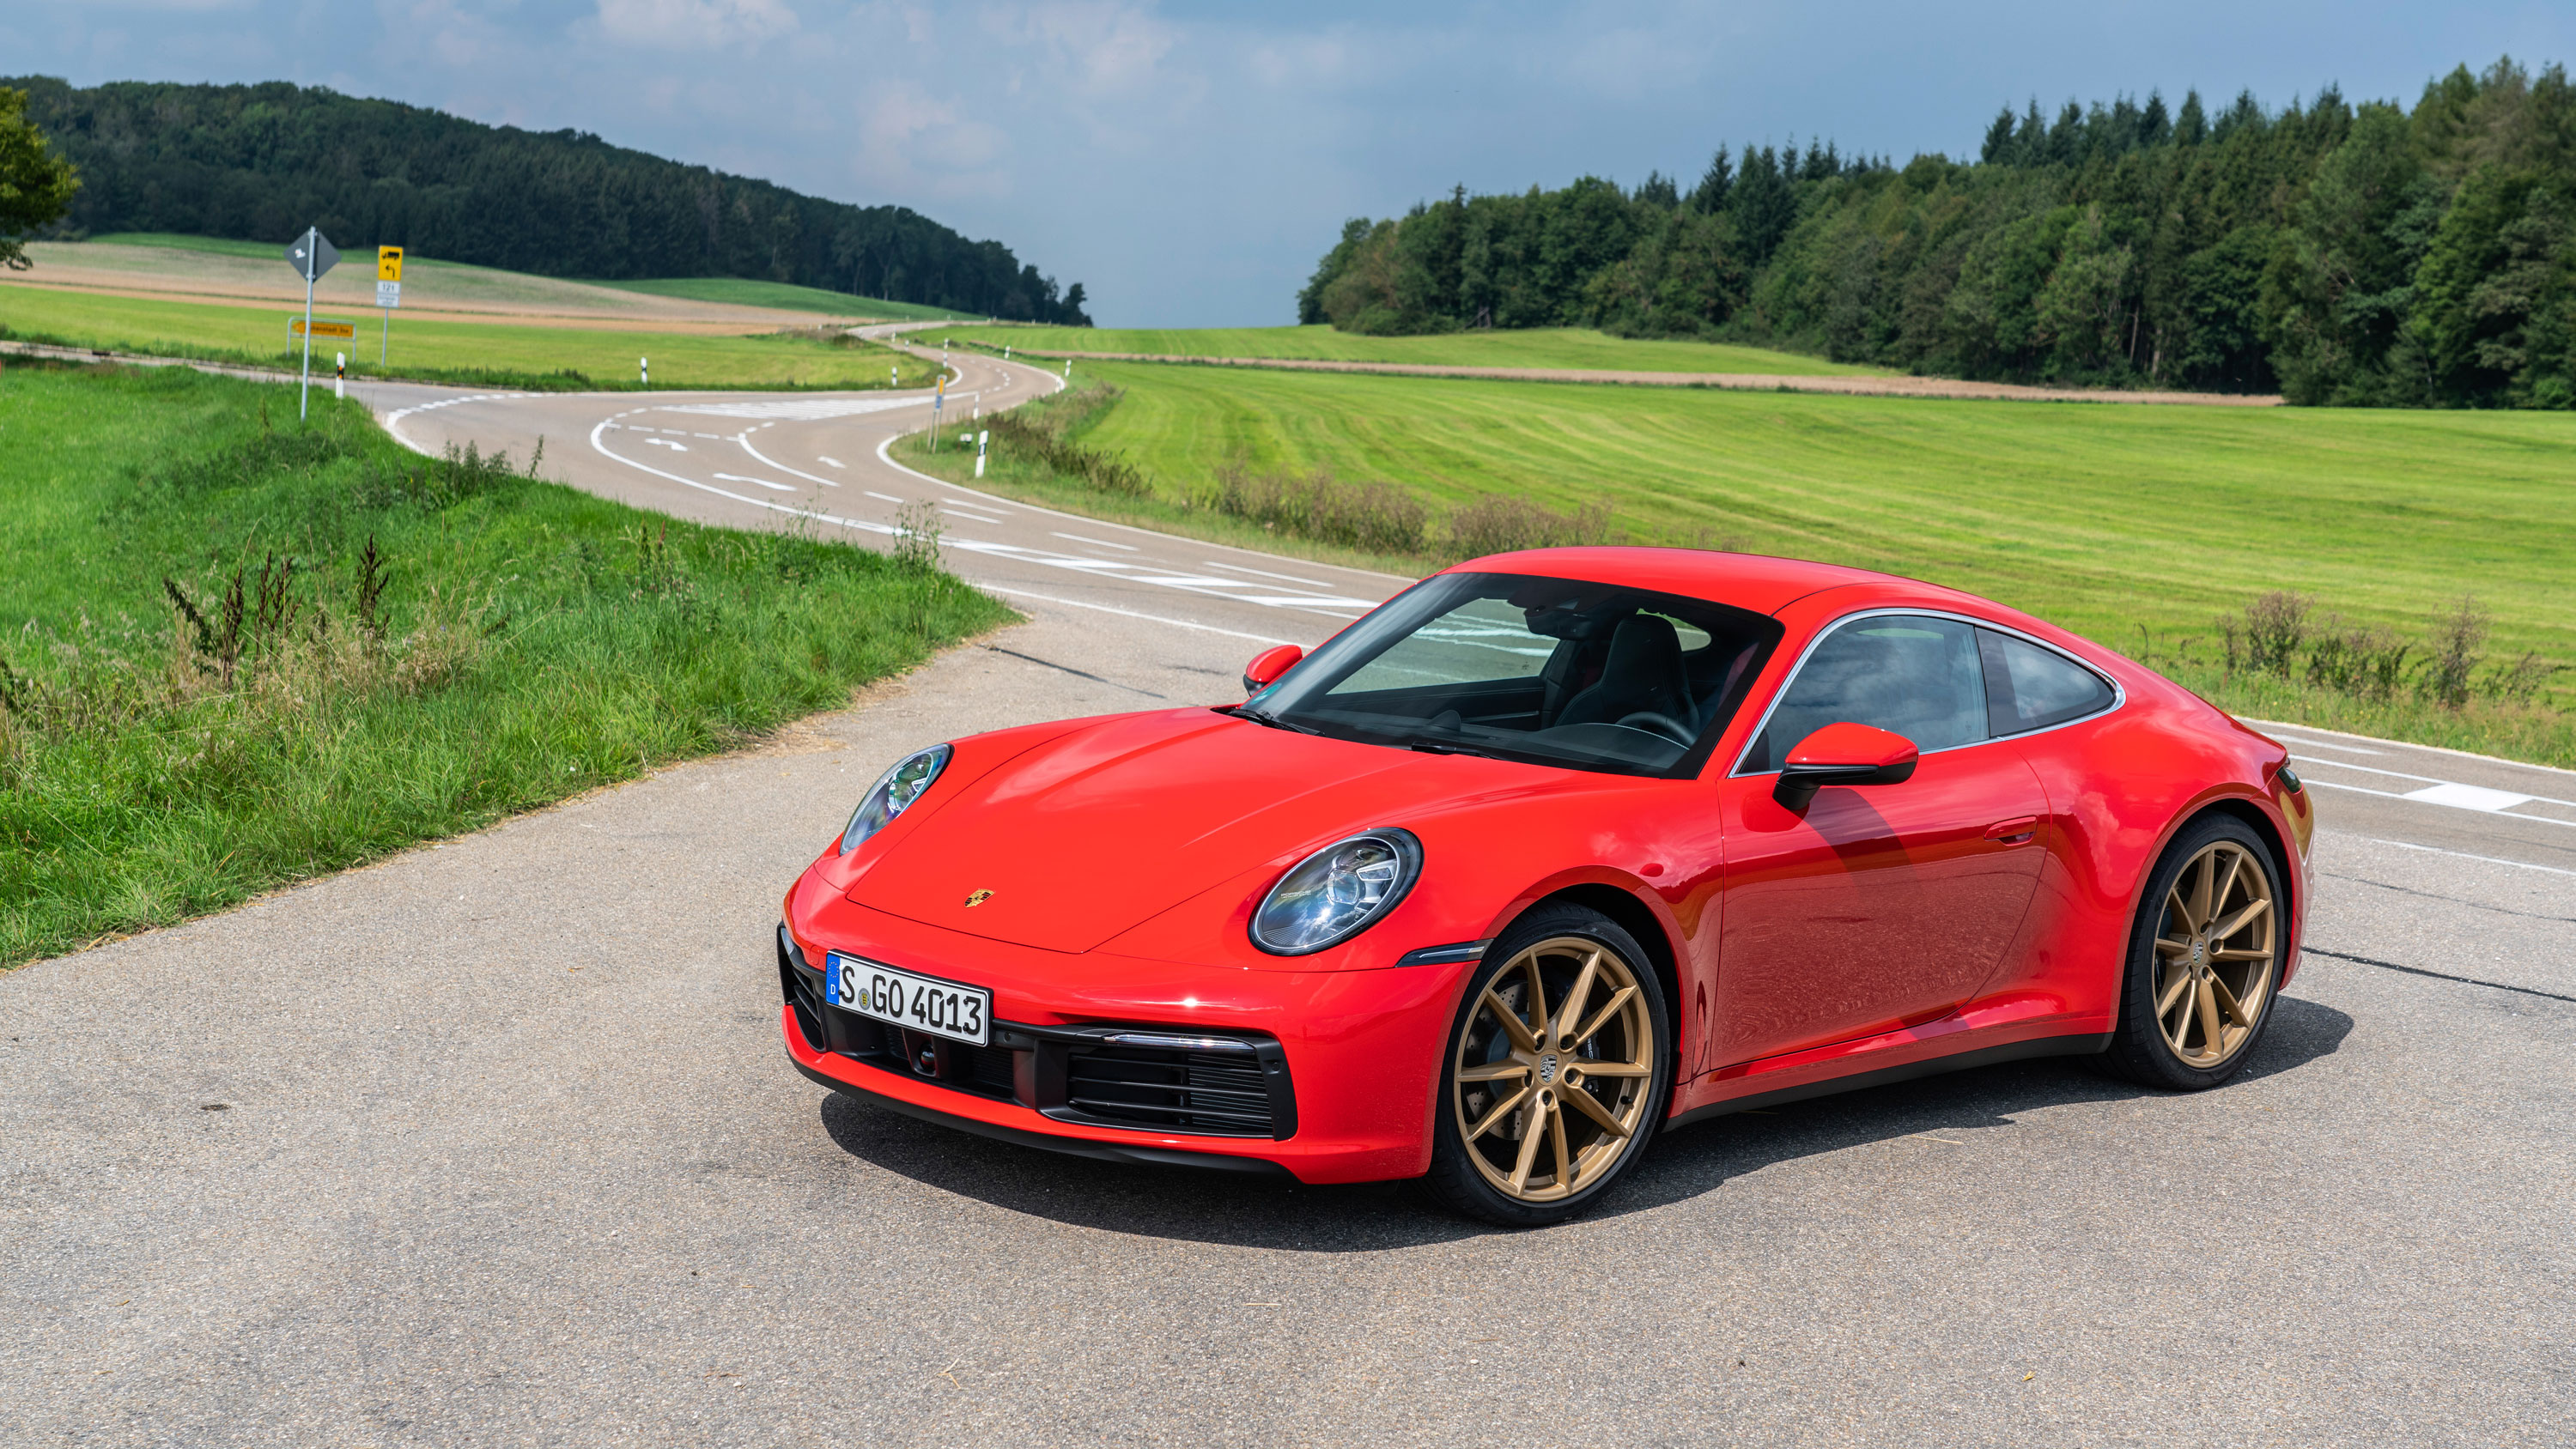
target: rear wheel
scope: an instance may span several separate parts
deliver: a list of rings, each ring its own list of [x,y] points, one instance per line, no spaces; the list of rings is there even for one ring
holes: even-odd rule
[[[2243,821],[2221,814],[2196,821],[2169,848],[2149,883],[2131,940],[2117,1032],[2104,1064],[2117,1074],[2140,1084],[2175,1090],[2201,1090],[2221,1084],[2240,1070],[2268,1023],[2287,933],[2279,871],[2270,851]]]
[[[1670,1087],[1672,1051],[1668,1011],[1642,947],[1618,924],[1589,909],[1558,905],[1532,913],[1496,942],[1473,978],[1447,1046],[1428,1191],[1453,1210],[1505,1226],[1528,1227],[1563,1221],[1585,1210],[1638,1161],[1661,1122]]]

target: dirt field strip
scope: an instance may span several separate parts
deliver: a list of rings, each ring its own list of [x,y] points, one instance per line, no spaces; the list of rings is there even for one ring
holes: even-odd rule
[[[1013,355],[1036,358],[1157,363],[1284,370],[1541,382],[1705,388],[1976,400],[2266,407],[2281,405],[2279,395],[2240,395],[2096,389],[2063,389],[1918,377],[1866,377],[1481,367],[1302,359],[1229,358],[1178,355],[1019,349]]]
[[[638,308],[632,314],[567,313],[499,304],[448,303],[444,305],[405,305],[399,315],[412,319],[473,324],[542,325],[570,329],[632,331],[641,329],[690,335],[746,335],[826,325],[833,321],[821,314],[703,306],[677,312]],[[19,277],[0,282],[4,286],[154,301],[174,301],[266,311],[301,305],[301,294],[213,291],[181,286],[149,286],[124,277],[102,281],[61,269],[50,269],[43,279]],[[373,315],[372,301],[317,297],[317,303],[344,311],[363,306]]]

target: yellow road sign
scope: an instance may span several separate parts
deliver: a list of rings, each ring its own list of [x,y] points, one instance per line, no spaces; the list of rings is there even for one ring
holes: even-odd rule
[[[354,338],[354,323],[327,321],[317,319],[310,324],[309,336],[315,337]],[[306,321],[300,317],[290,319],[290,334],[299,336],[308,335]]]
[[[402,278],[403,248],[390,246],[379,246],[378,281],[399,282]]]

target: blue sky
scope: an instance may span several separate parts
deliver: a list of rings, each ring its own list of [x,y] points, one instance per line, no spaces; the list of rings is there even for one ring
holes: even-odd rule
[[[1294,293],[1348,215],[1387,215],[1460,182],[1477,191],[1558,185],[1587,170],[1633,184],[1653,168],[1693,179],[1716,143],[1832,136],[1846,151],[1970,153],[1999,104],[2198,88],[2224,97],[2248,87],[2273,106],[2335,81],[2348,96],[2413,98],[2432,73],[2509,54],[2539,64],[2576,51],[2576,7],[2536,3],[2100,3],[1609,3],[1365,4],[1328,0],[1282,6],[1095,0],[840,3],[836,0],[60,0],[0,7],[0,70],[99,80],[294,81],[443,108],[487,122],[595,131],[612,141],[854,202],[906,204],[976,237],[996,237],[1061,281],[1087,283],[1097,319],[1118,326],[1254,325],[1291,320]]]

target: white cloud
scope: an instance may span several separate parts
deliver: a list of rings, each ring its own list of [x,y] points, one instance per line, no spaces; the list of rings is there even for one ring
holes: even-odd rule
[[[916,82],[894,81],[877,85],[855,106],[858,122],[851,173],[865,185],[900,194],[910,192],[946,196],[994,196],[1009,190],[1004,165],[1011,147],[1008,132],[955,100],[933,96]]]
[[[978,17],[981,29],[1003,44],[1039,48],[1047,68],[1074,80],[1080,89],[1095,94],[1131,93],[1159,84],[1161,64],[1179,42],[1176,32],[1142,5],[1119,3],[1114,0],[1045,0],[1041,3],[987,7]]]
[[[753,44],[798,30],[798,15],[781,0],[599,0],[597,21],[610,38],[634,44],[678,50],[700,47]]]

